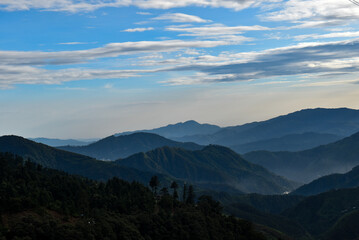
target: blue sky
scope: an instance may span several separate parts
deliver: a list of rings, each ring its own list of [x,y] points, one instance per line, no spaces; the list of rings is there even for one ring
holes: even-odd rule
[[[122,131],[157,127],[190,119],[225,126],[265,119],[304,108],[323,107],[342,107],[359,108],[359,78],[359,7],[348,0],[259,0],[187,0],[183,1],[141,0],[0,0],[0,135],[13,134],[31,137],[84,138],[103,137]]]

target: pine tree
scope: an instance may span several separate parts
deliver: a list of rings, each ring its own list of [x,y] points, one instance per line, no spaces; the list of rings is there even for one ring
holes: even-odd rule
[[[186,203],[189,204],[194,204],[195,197],[194,190],[193,186],[191,185],[190,184],[188,191],[188,196],[186,200]]]
[[[186,182],[183,187],[183,194],[182,198],[183,202],[186,202],[187,196],[187,187]]]
[[[179,197],[177,192],[178,184],[174,181],[173,181],[170,187],[173,189],[173,199],[178,200],[178,196]]]
[[[158,178],[157,176],[153,176],[151,179],[149,185],[150,183],[150,187],[151,187],[153,192],[157,195],[157,189],[160,183]]]

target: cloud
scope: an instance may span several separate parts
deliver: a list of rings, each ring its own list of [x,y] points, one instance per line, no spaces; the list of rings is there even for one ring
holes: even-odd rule
[[[197,40],[193,41],[173,40],[166,40],[164,41],[146,41],[134,42],[112,43],[106,45],[102,47],[84,50],[70,51],[47,52],[35,51],[0,51],[0,63],[4,65],[57,65],[83,63],[95,59],[110,57],[116,57],[121,55],[125,55],[150,52],[169,52],[189,48],[209,48],[231,44],[229,42],[223,41],[203,41]]]
[[[98,42],[64,42],[62,43],[57,43],[60,45],[77,45],[90,44],[94,44]]]
[[[348,21],[355,20],[359,19],[359,12],[357,7],[350,2],[346,0],[341,1],[335,0],[290,0],[281,5],[279,10],[271,12],[261,16],[263,20],[276,21],[289,21],[293,22],[300,21],[309,21],[309,23],[302,22],[305,24],[301,27],[311,27],[315,26],[331,25],[348,24]]]
[[[151,71],[141,70],[113,70],[91,69],[76,69],[48,70],[26,66],[8,66],[0,65],[0,88],[8,88],[14,85],[19,84],[60,84],[65,82],[81,80],[102,79],[120,79],[134,77],[139,77],[141,72],[142,73],[152,72]]]
[[[62,11],[74,13],[81,12],[88,12],[107,7],[115,7],[134,6],[145,9],[167,9],[190,6],[205,7],[220,7],[232,9],[237,11],[251,7],[257,7],[262,4],[281,2],[283,0],[185,0],[181,1],[167,0],[84,0],[82,1],[74,0],[0,0],[0,9],[10,11],[21,11],[33,9],[52,11]]]
[[[359,39],[355,40],[321,43],[303,43],[293,46],[272,49],[259,52],[240,53],[235,55],[241,62],[232,61],[226,62],[220,62],[216,64],[205,64],[202,62],[199,64],[192,63],[185,66],[173,67],[171,71],[193,71],[203,73],[207,75],[202,75],[201,80],[196,80],[196,83],[216,82],[237,81],[245,81],[271,77],[292,76],[307,74],[316,74],[344,72],[349,73],[359,73]],[[166,82],[168,84],[183,84],[185,79],[173,79]],[[242,55],[245,59],[241,60]],[[215,76],[219,76],[218,80]],[[191,80],[191,77],[186,78]]]
[[[182,36],[212,36],[229,35],[233,35],[242,34],[243,32],[250,31],[266,31],[271,29],[263,26],[256,25],[254,26],[228,26],[221,24],[210,24],[212,25],[208,25],[199,27],[193,27],[171,26],[166,28],[167,31],[184,32],[179,35]]]
[[[148,12],[136,12],[136,14],[141,15],[152,15],[152,13]]]
[[[155,20],[163,20],[180,23],[194,22],[197,23],[204,23],[211,22],[211,20],[206,20],[201,18],[197,16],[180,13],[166,13],[152,19]]]
[[[154,28],[152,27],[149,27],[145,28],[136,28],[123,30],[123,32],[141,32],[154,30]]]
[[[355,37],[359,37],[359,31],[355,31],[357,32],[337,32],[325,34],[317,34],[299,35],[294,37],[295,40],[300,41],[307,39],[317,39],[334,38],[346,38]]]

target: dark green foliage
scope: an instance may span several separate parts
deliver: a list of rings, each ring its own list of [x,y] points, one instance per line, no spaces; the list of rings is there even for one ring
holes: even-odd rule
[[[353,135],[337,142],[300,152],[270,152],[262,151],[252,152],[244,155],[244,158],[254,163],[259,164],[278,174],[286,177],[295,181],[307,183],[319,177],[334,173],[342,173],[350,171],[355,166],[359,165],[359,132]]]
[[[345,225],[349,222],[345,218],[350,214],[356,212],[359,206],[359,188],[352,189],[344,189],[331,191],[314,196],[308,197],[302,201],[296,206],[285,211],[282,215],[293,219],[299,223],[313,235],[317,237],[322,236],[332,228],[336,228],[335,232],[339,233],[339,229],[350,229],[351,225]]]
[[[86,146],[63,146],[58,148],[60,149],[92,157],[97,159],[106,160],[116,160],[120,158],[124,158],[136,153],[149,151],[153,149],[165,146],[178,147],[190,150],[198,150],[204,147],[193,143],[187,143],[177,142],[152,133],[145,133],[141,132],[139,133],[134,133],[130,135],[118,136],[110,136],[93,143]]]
[[[192,185],[190,185],[188,189],[188,195],[186,201],[187,204],[194,204],[195,200],[195,196],[194,189]]]
[[[342,240],[346,240],[359,239],[359,230],[358,226],[359,220],[359,211],[357,210],[346,214],[340,218],[330,231],[323,237],[323,239],[330,240],[335,240],[339,239]]]
[[[152,190],[156,195],[157,193],[157,189],[160,183],[158,178],[157,176],[153,176],[150,181],[149,184],[152,189]]]
[[[73,174],[84,176],[96,180],[100,180],[104,181],[113,177],[117,177],[129,181],[138,181],[142,183],[147,184],[153,174],[143,172],[133,169],[113,164],[113,163],[101,161],[85,156],[64,151],[31,141],[21,137],[13,136],[4,136],[0,138],[0,152],[10,152],[32,160],[33,161],[45,167],[52,168],[67,172]],[[164,176],[157,175],[161,178]]]
[[[191,183],[199,187],[216,191],[218,190],[236,193],[243,192],[254,192],[266,194],[282,194],[283,192],[292,190],[298,185],[279,176],[273,174],[262,167],[251,163],[245,160],[239,155],[228,148],[214,145],[210,145],[201,150],[195,151],[190,151],[178,148],[163,147],[144,153],[135,154],[127,158],[116,161],[117,164],[137,169],[141,171],[155,172],[166,175],[172,178],[177,179]]]
[[[136,182],[129,183],[114,177],[105,183],[66,174],[58,171],[40,167],[33,163],[22,159],[11,154],[0,154],[0,239],[45,239],[56,240],[71,239],[75,240],[88,239],[162,240],[169,239],[179,240],[186,239],[196,239],[260,240],[265,238],[253,230],[251,223],[222,215],[219,210],[218,203],[211,201],[204,207],[205,200],[201,199],[198,206],[176,202],[168,193],[160,197],[157,204],[153,194],[149,189]]]

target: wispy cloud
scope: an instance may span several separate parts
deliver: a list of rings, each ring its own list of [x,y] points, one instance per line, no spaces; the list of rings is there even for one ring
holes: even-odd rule
[[[123,30],[123,32],[141,32],[154,30],[154,28],[152,27],[149,27],[145,28],[135,28]]]
[[[96,59],[108,57],[116,57],[120,55],[125,55],[150,52],[169,52],[189,48],[209,48],[231,44],[225,41],[204,41],[196,40],[192,41],[174,40],[166,40],[164,41],[145,41],[135,42],[113,43],[108,44],[102,47],[85,50],[71,51],[46,52],[34,51],[0,51],[0,62],[5,65],[57,65],[81,63]]]
[[[154,18],[151,19],[156,20],[164,20],[173,22],[184,23],[190,22],[201,23],[207,23],[212,21],[210,20],[206,20],[199,17],[198,16],[190,15],[182,13],[165,13],[167,14],[163,14]]]
[[[355,37],[359,37],[359,31],[355,31],[357,32],[336,32],[325,34],[314,34],[302,35],[298,35],[294,37],[295,40],[300,41],[307,39],[317,39],[336,38],[346,38]]]
[[[191,0],[179,1],[157,0],[95,0],[97,1],[89,0],[80,1],[74,0],[15,0],[0,0],[0,8],[4,10],[11,11],[26,10],[35,9],[51,11],[62,11],[75,13],[78,12],[86,12],[93,11],[100,8],[111,7],[115,7],[134,6],[145,9],[167,9],[190,6],[207,7],[220,7],[232,9],[237,11],[251,7],[256,7],[262,4],[281,2],[282,0],[225,0],[220,1],[218,0]]]
[[[235,61],[222,62],[207,64],[203,62],[196,64],[192,62],[186,66],[173,67],[172,71],[191,71],[200,72],[208,75],[202,75],[199,82],[198,78],[195,83],[235,81],[245,81],[271,77],[292,76],[306,74],[318,74],[343,72],[350,73],[359,73],[359,40],[353,40],[351,41],[345,41],[321,43],[304,43],[294,46],[271,49],[260,52],[241,53],[237,54],[238,60],[242,56],[247,59],[238,63]],[[186,80],[190,81],[191,77],[166,81],[167,84],[183,84]],[[219,76],[218,80],[216,76]]]

